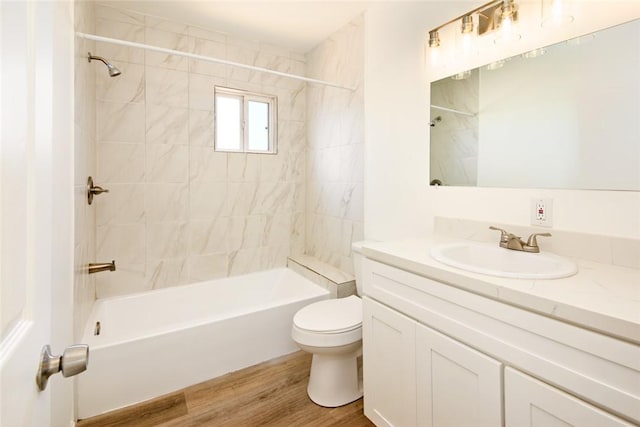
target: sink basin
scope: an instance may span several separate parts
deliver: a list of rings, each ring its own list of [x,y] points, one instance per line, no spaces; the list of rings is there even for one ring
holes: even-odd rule
[[[577,265],[571,260],[547,253],[529,253],[501,248],[496,244],[487,244],[472,242],[459,242],[432,247],[430,254],[436,260],[450,266],[473,272],[501,277],[524,279],[553,279],[571,276],[577,272]]]

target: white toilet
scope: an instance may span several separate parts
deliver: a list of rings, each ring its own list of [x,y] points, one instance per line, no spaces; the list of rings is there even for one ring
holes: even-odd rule
[[[362,383],[358,374],[357,357],[362,356],[362,300],[357,296],[353,295],[345,298],[325,300],[311,304],[299,310],[293,318],[292,338],[301,349],[313,354],[311,369],[307,391],[311,400],[320,406],[337,407],[350,403],[362,397]],[[356,276],[357,293],[361,294],[362,241],[352,244],[352,254]]]

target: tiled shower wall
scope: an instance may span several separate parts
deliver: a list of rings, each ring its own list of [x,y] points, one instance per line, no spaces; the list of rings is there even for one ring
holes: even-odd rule
[[[96,69],[96,100],[97,184],[110,189],[109,193],[98,196],[95,204],[96,214],[97,262],[116,261],[117,271],[96,274],[97,297],[103,297],[189,283],[286,265],[288,254],[304,252],[305,150],[305,83],[232,67],[97,42],[94,54],[106,57],[122,70],[122,76],[110,78],[102,64],[92,64]],[[226,35],[171,21],[99,5],[96,9],[96,34],[195,53],[297,74],[305,74],[305,56],[272,46],[236,39]],[[227,153],[213,152],[213,90],[214,84],[278,95],[278,155]]]
[[[306,253],[322,260],[344,271],[354,273],[351,258],[351,242],[363,239],[364,119],[363,77],[364,73],[364,17],[361,16],[344,27],[313,50],[307,54],[307,71],[309,76],[355,88],[354,91],[310,84],[307,89],[307,128],[308,150],[307,154]]]
[[[94,50],[95,45],[92,41],[76,38],[75,53],[74,100],[75,104],[74,131],[75,135],[74,196],[75,215],[74,246],[74,299],[75,303],[74,328],[75,337],[79,340],[95,299],[95,279],[87,273],[87,264],[95,259],[95,205],[87,205],[86,188],[87,177],[95,172],[95,80],[96,70],[95,65],[87,63],[87,52]],[[76,1],[74,7],[75,30],[92,33],[94,29],[94,2]]]

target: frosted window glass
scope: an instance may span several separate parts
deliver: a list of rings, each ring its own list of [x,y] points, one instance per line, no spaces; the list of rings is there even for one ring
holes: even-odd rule
[[[241,148],[241,115],[242,99],[234,97],[227,97],[219,95],[216,98],[216,148],[220,150],[228,150],[239,151]]]
[[[249,127],[248,132],[248,140],[249,150],[254,151],[269,151],[269,104],[265,102],[249,101],[248,104],[248,123]]]

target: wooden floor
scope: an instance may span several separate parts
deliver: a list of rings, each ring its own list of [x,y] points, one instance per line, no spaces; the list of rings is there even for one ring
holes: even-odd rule
[[[363,414],[363,399],[338,408],[323,408],[313,403],[307,396],[306,389],[312,355],[302,352],[298,352],[211,380],[156,399],[106,414],[79,421],[77,427],[131,426],[140,427],[160,426],[164,427],[239,426],[342,426],[356,427],[373,425]]]

